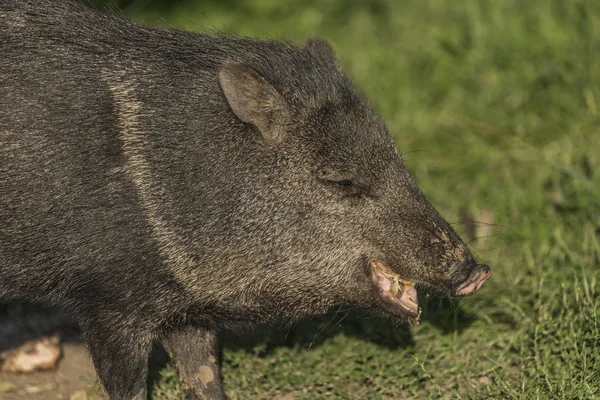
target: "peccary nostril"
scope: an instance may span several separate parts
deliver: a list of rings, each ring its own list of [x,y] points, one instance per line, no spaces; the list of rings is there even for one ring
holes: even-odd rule
[[[475,293],[482,286],[485,281],[491,277],[492,273],[490,269],[487,265],[477,265],[473,270],[470,275],[468,279],[459,286],[456,292],[456,296],[467,296]]]

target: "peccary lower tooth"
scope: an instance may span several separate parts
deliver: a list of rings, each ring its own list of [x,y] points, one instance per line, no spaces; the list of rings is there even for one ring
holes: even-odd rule
[[[391,288],[390,293],[393,296],[391,297],[396,297],[397,293],[398,295],[399,287],[399,283],[397,278],[395,278]]]

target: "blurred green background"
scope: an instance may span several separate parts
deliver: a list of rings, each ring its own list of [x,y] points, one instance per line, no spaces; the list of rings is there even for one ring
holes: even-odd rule
[[[97,7],[120,8],[134,19],[157,26],[173,26],[204,32],[216,29],[237,34],[291,40],[301,46],[309,36],[320,36],[331,42],[349,76],[358,84],[387,122],[410,169],[429,199],[470,243],[481,260],[491,265],[495,275],[476,296],[456,302],[423,295],[424,321],[411,328],[345,309],[290,326],[285,320],[263,330],[244,332],[226,339],[223,355],[223,373],[226,390],[231,399],[269,398],[300,399],[331,398],[347,399],[462,398],[600,399],[600,381],[600,2],[593,0],[428,0],[319,0],[206,0],[180,1],[95,1]],[[156,399],[181,399],[175,371],[169,366],[162,368],[152,388]]]

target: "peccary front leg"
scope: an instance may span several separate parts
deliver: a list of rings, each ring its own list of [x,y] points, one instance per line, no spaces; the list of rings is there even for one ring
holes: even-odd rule
[[[163,339],[163,345],[170,355],[178,370],[186,389],[186,399],[226,399],[221,383],[218,359],[218,349],[216,333],[207,330],[189,327],[184,329],[171,332]]]
[[[135,331],[130,332],[119,329],[106,329],[106,325],[90,324],[82,327],[84,337],[93,361],[98,377],[110,400],[147,400],[148,357],[151,349],[152,339],[149,335],[143,335]]]

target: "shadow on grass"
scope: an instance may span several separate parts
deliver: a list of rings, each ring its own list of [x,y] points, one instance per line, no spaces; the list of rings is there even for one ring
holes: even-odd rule
[[[293,323],[281,318],[269,325],[236,332],[224,332],[221,336],[223,349],[236,350],[241,349],[252,355],[259,357],[266,357],[281,347],[294,348],[298,351],[304,351],[323,345],[326,341],[339,335],[356,338],[362,341],[374,343],[389,350],[414,347],[415,343],[409,325],[386,318],[376,317],[364,311],[347,307],[342,307],[327,314],[300,320]],[[431,325],[445,334],[460,333],[476,321],[476,316],[463,310],[452,300],[445,298],[431,297],[423,301],[423,314],[420,323]],[[160,379],[160,373],[166,366],[169,361],[168,354],[157,344],[150,356],[148,390]]]
[[[279,347],[296,347],[300,349],[308,349],[321,345],[330,338],[341,334],[377,344],[390,350],[411,347],[415,344],[408,323],[377,317],[359,309],[355,309],[348,307],[342,307],[325,315],[308,318],[292,323],[283,319],[278,319],[269,326],[255,329],[251,332],[234,333],[230,332],[223,334],[223,346],[236,349],[241,348],[256,353],[255,349],[259,344],[263,349],[257,354],[266,355]],[[460,333],[476,320],[476,315],[461,310],[452,300],[440,298],[432,298],[423,303],[423,315],[420,323],[430,324],[446,334]]]

